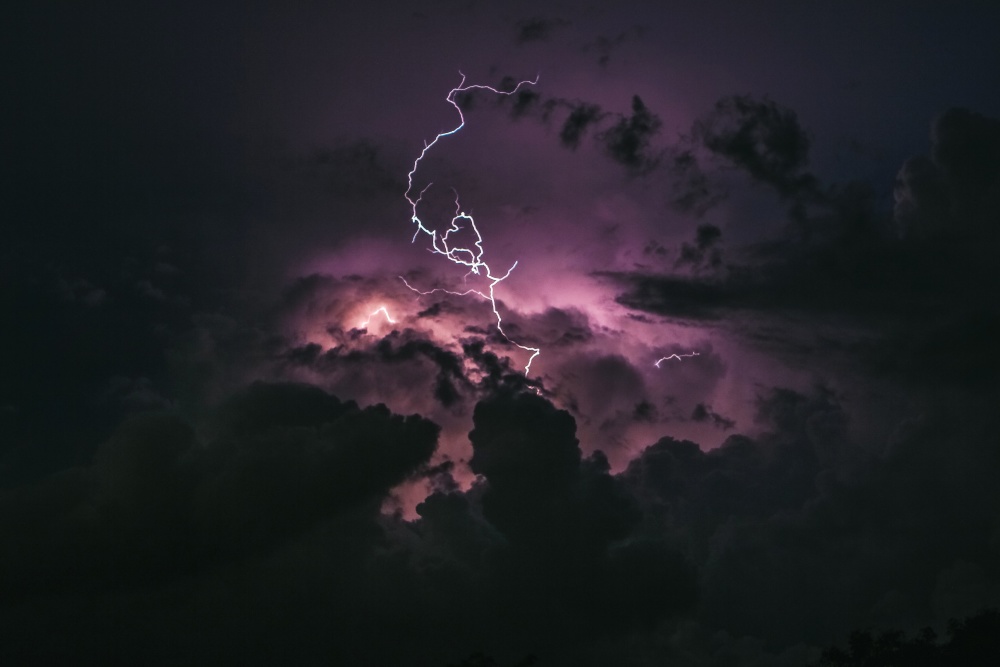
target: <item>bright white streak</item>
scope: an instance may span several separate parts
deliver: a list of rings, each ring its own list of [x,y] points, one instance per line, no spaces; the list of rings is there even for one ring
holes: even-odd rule
[[[658,368],[660,368],[660,364],[664,361],[675,359],[679,361],[683,358],[689,358],[691,357],[700,356],[698,352],[692,352],[688,354],[672,354],[668,356],[663,357],[656,361],[654,365]]]
[[[382,306],[377,309],[368,315],[368,316],[361,324],[359,328],[366,329],[370,323],[371,319],[379,313],[383,313],[389,323],[395,324],[397,321],[392,319],[385,306]]]
[[[483,259],[484,251],[482,237],[472,216],[462,211],[456,191],[455,198],[456,210],[449,228],[441,235],[425,226],[416,211],[424,195],[434,183],[428,183],[414,199],[411,195],[414,186],[413,179],[421,161],[430,149],[442,138],[455,134],[465,126],[465,118],[455,98],[458,93],[479,89],[503,95],[511,95],[517,92],[522,85],[535,85],[538,81],[538,76],[532,81],[521,81],[509,93],[484,85],[465,85],[466,77],[460,72],[462,79],[458,87],[453,88],[446,97],[446,101],[454,107],[459,116],[460,123],[453,129],[440,133],[430,142],[425,141],[425,145],[408,175],[408,187],[404,195],[411,206],[411,222],[417,226],[412,242],[422,233],[431,238],[431,252],[443,255],[453,263],[468,267],[470,273],[478,275],[483,274],[489,282],[488,294],[474,289],[463,293],[440,290],[453,295],[467,295],[473,293],[489,301],[497,322],[498,330],[508,342],[531,354],[524,368],[524,372],[527,377],[532,362],[540,353],[540,349],[520,344],[509,338],[502,328],[502,318],[497,307],[495,293],[496,285],[506,279],[517,265],[516,260],[503,276],[495,276],[489,266]],[[448,236],[463,229],[459,221],[467,221],[469,227],[476,236],[472,247],[449,247]],[[420,294],[429,294],[439,290],[420,292],[404,281],[408,288]]]

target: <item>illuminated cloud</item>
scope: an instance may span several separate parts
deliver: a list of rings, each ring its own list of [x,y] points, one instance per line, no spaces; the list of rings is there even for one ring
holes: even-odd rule
[[[74,6],[26,5],[3,25],[7,67],[2,201],[0,427],[0,658],[5,663],[501,665],[807,665],[858,628],[920,630],[1000,604],[996,515],[1000,314],[997,309],[998,86],[985,85],[995,56],[996,9],[978,5],[725,7],[712,3],[521,4],[452,2],[359,4],[146,6],[114,1],[105,13]],[[463,72],[484,88],[449,94]],[[990,627],[988,614],[955,628]]]

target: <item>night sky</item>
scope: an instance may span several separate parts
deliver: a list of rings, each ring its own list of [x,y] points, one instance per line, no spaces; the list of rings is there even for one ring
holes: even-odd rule
[[[245,664],[561,666],[804,666],[863,627],[913,632],[1000,605],[1000,10],[989,2],[370,2],[22,3],[0,25],[4,94],[0,167],[0,656],[4,664]]]

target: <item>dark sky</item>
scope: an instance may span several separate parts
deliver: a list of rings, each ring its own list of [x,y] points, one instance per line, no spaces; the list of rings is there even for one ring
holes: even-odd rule
[[[1000,602],[1000,312],[996,266],[1000,243],[1000,12],[989,3],[863,2],[372,2],[346,10],[337,3],[26,3],[2,21],[0,325],[0,653],[5,663],[449,665],[480,652],[503,667],[535,655],[537,665],[804,665],[857,628],[938,628]]]

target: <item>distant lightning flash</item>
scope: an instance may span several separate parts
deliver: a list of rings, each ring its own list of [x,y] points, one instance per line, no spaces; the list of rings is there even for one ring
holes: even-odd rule
[[[654,365],[659,369],[661,363],[668,360],[675,359],[679,361],[685,358],[700,356],[699,352],[692,352],[688,354],[672,354],[668,356],[663,357],[656,361]]]
[[[497,307],[495,292],[496,286],[508,277],[517,265],[516,260],[503,276],[494,275],[490,267],[483,259],[484,252],[483,239],[472,216],[462,211],[456,191],[455,196],[455,214],[448,229],[439,235],[436,230],[428,228],[419,217],[417,209],[424,195],[434,183],[429,183],[414,198],[412,194],[414,187],[413,179],[420,163],[431,148],[442,138],[456,134],[465,126],[465,118],[455,98],[458,93],[474,90],[487,90],[496,94],[509,95],[516,93],[522,85],[535,85],[538,81],[538,76],[532,81],[521,81],[509,93],[484,85],[465,85],[466,77],[460,72],[462,79],[458,87],[453,88],[446,97],[446,101],[454,107],[459,117],[459,124],[453,129],[440,133],[430,142],[425,141],[425,145],[408,175],[408,186],[405,196],[411,207],[411,222],[417,226],[412,242],[421,234],[427,235],[431,241],[430,252],[442,255],[452,262],[468,268],[468,274],[483,275],[489,282],[488,292],[473,290],[458,292],[438,289],[423,293],[402,280],[406,286],[415,292],[426,295],[438,291],[461,296],[475,294],[490,302],[492,310],[497,319],[497,328],[508,342],[531,354],[524,368],[525,376],[529,373],[532,361],[540,354],[540,349],[520,344],[510,339],[503,330],[502,319]],[[464,228],[465,223],[476,237],[472,247],[452,247],[449,243],[449,235]]]
[[[403,276],[398,276],[404,285],[417,294],[425,296],[434,294],[439,292],[457,296],[467,296],[471,294],[474,294],[479,296],[485,300],[490,300],[489,296],[478,290],[474,289],[470,289],[463,292],[458,292],[440,288],[436,288],[426,291],[421,291],[409,284]]]
[[[389,323],[395,324],[397,321],[392,319],[385,306],[382,306],[371,312],[359,326],[360,329],[365,329],[369,326],[371,319],[379,313],[383,314]]]

